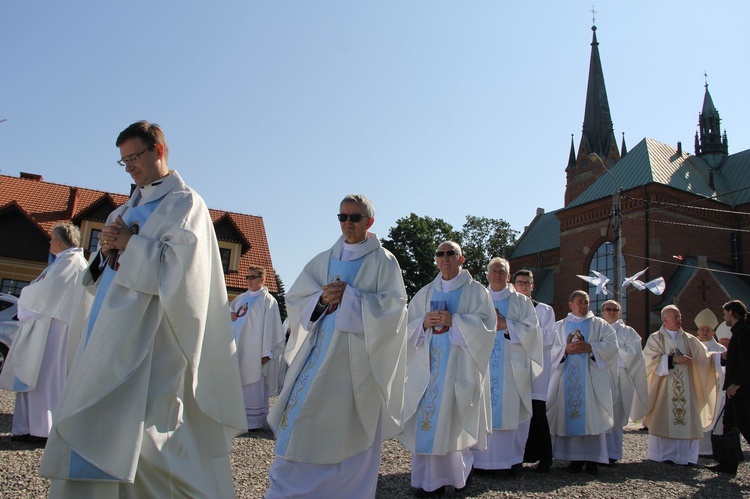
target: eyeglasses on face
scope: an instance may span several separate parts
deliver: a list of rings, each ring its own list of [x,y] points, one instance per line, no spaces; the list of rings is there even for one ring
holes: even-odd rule
[[[514,284],[514,285],[518,286],[521,285],[526,286],[530,286],[532,282],[528,281],[516,280]]]
[[[604,309],[603,307],[603,311],[610,312],[617,312],[621,310],[618,308],[609,307],[605,307]]]
[[[435,255],[437,257],[435,258],[440,258],[444,256],[451,257],[456,255],[456,251],[454,250],[448,250],[446,251],[437,251]]]
[[[121,166],[125,166],[130,163],[137,161],[140,156],[152,148],[150,145],[149,147],[148,147],[142,151],[136,154],[134,154],[126,158],[122,158],[116,162]]]
[[[354,214],[339,213],[337,216],[339,222],[346,222],[349,218],[354,224],[359,222],[364,218],[370,218],[365,214],[360,214],[356,213]]]
[[[245,278],[249,281],[253,281],[253,280],[262,278],[264,276],[259,276],[249,275]]]

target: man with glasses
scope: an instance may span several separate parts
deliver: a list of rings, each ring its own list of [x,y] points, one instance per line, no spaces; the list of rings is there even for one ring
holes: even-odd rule
[[[589,309],[589,294],[581,290],[575,290],[570,296],[568,305],[571,311],[566,318],[557,322],[557,329],[561,344],[552,354],[552,373],[549,394],[549,409],[548,414],[553,443],[553,457],[570,461],[568,472],[579,473],[585,468],[587,474],[598,475],[598,464],[609,464],[605,433],[613,427],[612,377],[617,368],[618,350],[615,331],[607,322],[593,314]]]
[[[341,202],[337,217],[342,235],[332,247],[313,258],[305,267],[286,295],[291,331],[285,355],[290,362],[282,391],[270,412],[268,420],[276,436],[275,458],[269,472],[270,487],[266,493],[266,499],[294,497],[341,498],[375,496],[380,461],[381,443],[401,431],[406,360],[406,294],[400,268],[394,256],[382,247],[376,235],[368,231],[375,221],[374,207],[368,198],[359,194],[346,196]]]
[[[50,497],[235,497],[230,463],[231,437],[245,431],[242,391],[219,249],[209,211],[200,196],[185,184],[177,172],[167,167],[168,147],[160,126],[141,120],[124,129],[116,140],[125,169],[137,186],[128,202],[111,213],[100,235],[100,246],[83,275],[82,282],[94,297],[84,329],[41,464],[40,474],[52,478]]]
[[[532,382],[531,400],[532,410],[528,438],[525,445],[524,462],[539,462],[535,470],[540,473],[549,473],[553,458],[550,431],[546,413],[547,409],[546,404],[550,378],[551,366],[551,353],[557,342],[558,336],[555,325],[555,316],[552,307],[544,303],[533,300],[530,295],[534,289],[534,275],[529,269],[517,270],[513,275],[512,282],[516,291],[532,300],[541,331],[541,338],[543,354],[542,371]]]
[[[720,353],[708,351],[696,337],[684,331],[681,326],[681,313],[676,305],[668,305],[661,310],[663,326],[649,336],[643,352],[646,364],[649,398],[649,408],[643,422],[649,431],[647,453],[647,460],[684,465],[697,464],[699,455],[699,444],[703,434],[703,428],[710,424],[714,413],[718,377],[721,372]]]
[[[528,436],[532,411],[532,383],[542,372],[543,357],[541,332],[533,305],[530,299],[516,291],[512,285],[508,285],[510,268],[507,260],[497,257],[490,260],[487,268],[488,290],[493,301],[497,318],[495,341],[490,359],[491,400],[492,408],[492,432],[488,437],[487,450],[473,450],[475,468],[483,470],[508,470],[510,476],[515,476],[522,467],[525,446]]]
[[[619,352],[618,367],[614,374],[612,391],[613,398],[614,422],[612,430],[606,434],[607,446],[610,466],[622,458],[622,449],[623,427],[628,424],[629,419],[636,421],[641,419],[646,413],[648,405],[648,390],[644,358],[642,351],[642,338],[632,327],[626,325],[622,319],[621,305],[616,300],[608,300],[603,303],[601,311],[602,318],[614,328],[616,333]]]
[[[273,396],[278,395],[278,362],[269,362],[283,354],[285,343],[285,336],[282,326],[278,304],[265,285],[265,269],[257,265],[250,265],[246,276],[248,291],[235,298],[230,305],[230,317],[232,321],[237,347],[248,431],[262,428],[265,424],[269,406],[268,401],[269,395]]]
[[[398,440],[412,452],[411,482],[417,496],[426,497],[443,494],[446,485],[451,485],[460,493],[469,487],[474,460],[471,448],[487,449],[487,436],[491,431],[491,417],[489,359],[494,344],[497,315],[488,291],[460,266],[464,261],[460,246],[451,240],[438,246],[435,259],[440,272],[432,282],[417,292],[409,304],[407,381],[404,408],[405,430]]]

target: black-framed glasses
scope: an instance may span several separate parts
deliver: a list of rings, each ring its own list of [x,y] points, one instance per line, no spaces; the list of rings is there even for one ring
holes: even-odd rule
[[[346,222],[349,218],[354,224],[359,222],[364,218],[370,218],[365,214],[361,214],[357,213],[353,214],[339,213],[337,216],[339,222]]]
[[[521,285],[526,286],[530,286],[532,282],[528,281],[524,281],[518,280],[513,284],[516,286]]]
[[[122,158],[116,161],[121,166],[125,166],[129,163],[131,163],[137,161],[140,156],[149,150],[153,148],[150,146],[148,147],[142,151],[136,154],[134,154],[126,158]]]
[[[602,311],[611,312],[618,312],[621,310],[618,308],[606,307],[602,309],[604,310]]]
[[[248,275],[247,277],[246,275],[246,280],[251,281],[262,278],[264,276],[258,276]]]
[[[437,251],[435,255],[437,257],[435,258],[440,258],[444,256],[451,257],[456,255],[456,251],[454,250],[448,250],[446,251]]]

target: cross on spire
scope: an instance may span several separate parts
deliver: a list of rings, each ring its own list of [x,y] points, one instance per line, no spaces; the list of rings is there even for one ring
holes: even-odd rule
[[[592,12],[592,24],[596,25],[595,16],[598,12],[594,10],[594,5],[592,5],[592,8],[590,12]]]
[[[708,88],[707,77],[707,73],[705,69],[704,71],[704,75],[705,83],[704,85],[706,89]]]

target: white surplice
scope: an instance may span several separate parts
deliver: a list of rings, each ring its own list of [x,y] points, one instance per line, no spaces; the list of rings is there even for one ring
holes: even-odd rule
[[[416,294],[409,304],[409,333],[407,377],[404,416],[406,420],[404,431],[398,438],[412,453],[412,485],[427,490],[434,490],[443,485],[464,486],[473,463],[473,455],[465,450],[474,446],[482,450],[486,449],[488,436],[491,432],[491,413],[489,371],[489,358],[494,344],[496,319],[494,306],[486,288],[472,279],[464,268],[450,281],[444,281],[440,275]],[[430,311],[434,292],[449,292],[462,288],[456,312],[452,314],[452,325],[447,332],[450,344],[439,411],[434,422],[435,438],[431,454],[417,454],[418,406],[430,383],[431,374],[430,344],[434,333],[432,328],[424,330],[422,325],[426,314]]]
[[[18,315],[21,326],[10,349],[0,380],[0,388],[17,391],[12,430],[13,434],[30,434],[34,436],[47,437],[51,428],[53,416],[63,391],[67,373],[67,346],[68,328],[72,311],[82,296],[79,279],[86,264],[82,249],[75,247],[60,251],[54,261],[37,279],[24,288],[18,301]]]
[[[283,497],[374,497],[377,481],[381,443],[401,431],[406,360],[406,294],[400,268],[394,256],[382,247],[375,234],[370,233],[361,244],[348,245],[342,236],[332,248],[318,255],[307,264],[286,295],[291,331],[285,355],[289,363],[283,388],[267,419],[277,437],[284,432],[284,448],[276,447],[276,455],[269,472],[270,487],[264,496],[269,499]],[[329,269],[332,259],[347,262],[362,260],[353,282],[348,282],[341,302],[335,309],[334,324],[329,345],[312,378],[305,374],[311,371],[308,361],[323,333],[321,329],[326,313],[312,323],[311,319],[322,292],[322,286],[329,283]],[[303,385],[309,390],[301,397]],[[291,411],[299,415],[292,419]]]
[[[233,324],[239,362],[248,429],[261,428],[265,423],[268,412],[268,397],[278,395],[278,371],[279,364],[276,360],[282,355],[285,345],[285,335],[283,330],[277,301],[265,286],[256,291],[248,291],[235,298],[230,305],[230,312],[243,314]],[[269,361],[263,366],[262,357],[268,357]],[[245,307],[249,300],[254,300],[251,306]]]
[[[493,419],[498,411],[502,415],[500,426],[492,424],[492,433],[488,440],[486,450],[473,450],[475,467],[481,469],[509,469],[514,465],[522,463],[532,414],[532,385],[535,378],[541,374],[543,363],[543,345],[541,331],[532,301],[515,290],[512,285],[508,285],[500,291],[496,292],[488,288],[493,301],[508,299],[508,308],[506,317],[507,329],[497,331],[495,342],[504,341],[503,358],[497,360],[503,364],[503,371],[501,377],[491,376],[492,409]],[[498,348],[493,348],[490,364],[496,363],[496,358],[499,354]],[[502,397],[495,397],[495,390],[502,393]]]
[[[39,474],[52,478],[50,497],[234,497],[230,462],[231,438],[246,430],[238,362],[228,310],[228,300],[215,231],[207,207],[198,194],[185,185],[175,170],[152,185],[136,189],[129,202],[109,214],[108,224],[147,203],[159,203],[146,220],[136,220],[140,230],[130,238],[127,249],[120,253],[118,265],[91,329],[84,331],[43,457]],[[103,277],[90,265],[84,274],[83,283],[95,292]],[[92,257],[93,264],[99,261],[99,252]]]
[[[612,378],[618,364],[618,351],[615,331],[605,320],[594,316],[590,310],[586,317],[577,317],[571,313],[564,319],[556,323],[560,342],[552,356],[552,373],[548,398],[548,417],[553,443],[553,458],[573,461],[589,461],[606,464],[608,460],[605,433],[611,429],[614,421],[614,413],[612,397]],[[565,362],[569,362],[573,357],[564,353],[567,342],[566,323],[580,323],[588,320],[588,336],[585,341],[591,345],[592,350],[591,354],[577,354],[585,361],[581,374],[585,381],[585,392],[578,402],[584,402],[582,411],[573,411],[573,405],[566,403],[565,382]],[[583,433],[579,435],[569,435],[566,423],[569,417],[583,418]]]
[[[717,383],[716,400],[715,405],[713,422],[704,428],[704,434],[699,445],[699,455],[704,455],[713,456],[713,451],[710,437],[712,429],[718,434],[723,434],[723,420],[716,421],[716,417],[721,413],[725,403],[725,396],[726,392],[722,390],[724,384],[725,372],[725,367],[722,366]],[[709,352],[717,352],[720,354],[726,351],[726,348],[715,340],[715,337],[708,341],[703,343]],[[714,429],[714,422],[716,425]]]

